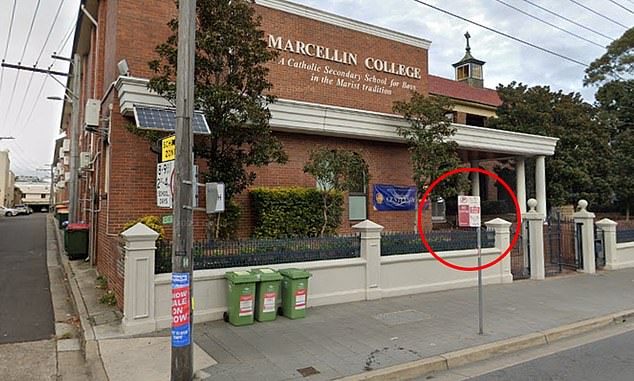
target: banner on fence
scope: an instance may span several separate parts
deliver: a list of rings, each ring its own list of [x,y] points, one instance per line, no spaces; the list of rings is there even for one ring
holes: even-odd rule
[[[415,210],[416,206],[416,187],[406,187],[381,184],[375,184],[373,187],[373,204],[374,210],[381,211],[402,211]],[[429,205],[425,205],[426,209]]]

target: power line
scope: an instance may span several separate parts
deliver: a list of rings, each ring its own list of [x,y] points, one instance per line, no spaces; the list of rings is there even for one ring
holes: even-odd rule
[[[26,40],[21,57],[19,63],[20,65],[24,57],[25,53],[28,45],[34,24],[40,6],[41,0],[38,0],[31,23],[29,29]],[[2,125],[6,125],[7,119],[10,112],[13,101],[18,80],[21,72],[18,70],[12,90],[8,105],[7,111],[5,114]]]
[[[609,36],[591,28],[584,25],[564,16],[557,13],[544,7],[529,0],[521,0],[523,1],[554,16],[555,16],[584,29],[603,37],[611,41],[615,39],[615,38]]]
[[[61,0],[57,10],[50,28],[47,34],[47,36],[38,56],[35,63],[35,66],[37,66],[42,55],[48,42],[55,25],[59,16],[61,10],[65,0]]]
[[[21,64],[22,60],[23,62],[24,57],[30,38],[32,32],[36,17],[38,13],[41,0],[38,0],[33,17],[30,24],[29,31],[27,35],[27,37],[19,63]]]
[[[55,26],[63,4],[65,0],[61,0],[58,6],[52,23],[50,27],[43,45],[39,53],[34,66],[37,66],[42,55],[50,38],[52,32]],[[22,100],[21,105],[14,121],[14,125],[16,125],[24,108],[25,103],[33,80],[34,72],[31,72],[31,74]]]
[[[8,50],[9,42],[11,37],[14,20],[15,13],[16,7],[16,0],[13,1],[13,6],[12,10],[11,17],[8,34],[6,42],[5,47],[4,53],[2,57],[2,62],[4,62],[5,61]],[[1,91],[3,80],[4,74],[4,70],[3,66],[1,70],[0,68],[0,91]]]
[[[65,46],[69,39],[72,34],[72,32],[75,28],[77,23],[73,20],[70,25],[70,26],[60,42],[57,49],[53,52],[57,54],[61,52]]]
[[[505,37],[512,40],[539,50],[558,57],[576,64],[580,65],[584,67],[588,67],[590,65],[556,52],[521,39],[495,29],[484,25],[435,6],[422,1],[423,0],[413,0],[413,1],[431,8],[443,13],[480,27],[487,30]]]
[[[504,5],[512,9],[536,20],[541,22],[554,28],[570,35],[577,38],[592,44],[601,48],[605,48],[606,47],[584,37],[569,31],[554,24],[540,18],[521,9],[507,3],[501,0],[494,0],[499,3]]]
[[[575,0],[568,0],[571,2],[603,18],[609,21],[626,29],[630,29],[627,26],[611,18],[606,16],[603,14],[598,12]]]
[[[623,9],[629,12],[630,13],[634,14],[634,12],[626,7],[620,4],[613,0],[607,0],[614,4]]]

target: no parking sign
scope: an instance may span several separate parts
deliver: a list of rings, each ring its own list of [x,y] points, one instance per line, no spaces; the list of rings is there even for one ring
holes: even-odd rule
[[[481,219],[480,196],[458,196],[458,219],[459,227],[481,227]]]

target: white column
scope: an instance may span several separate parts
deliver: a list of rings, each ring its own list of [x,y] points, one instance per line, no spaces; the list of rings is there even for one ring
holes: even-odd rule
[[[155,272],[155,260],[156,240],[160,235],[142,223],[137,224],[120,234],[124,241],[125,259],[124,294],[124,301],[122,326],[125,334],[136,334],[156,331],[155,310],[155,286],[154,282]]]
[[[581,248],[583,256],[583,267],[582,272],[594,274],[596,271],[596,265],[594,241],[594,222],[595,214],[587,211],[588,202],[585,200],[580,200],[578,204],[579,211],[573,215],[575,224],[582,224],[581,233]]]
[[[471,191],[472,189],[471,195],[474,196],[480,196],[480,177],[478,172],[471,172],[470,174],[471,186]],[[477,168],[479,167],[478,162],[471,162],[471,167],[473,168]]]
[[[538,203],[536,199],[529,199],[527,203],[530,209],[527,213],[523,215],[523,219],[527,221],[528,224],[529,236],[530,265],[531,279],[537,280],[541,280],[545,279],[544,241],[543,236],[543,227],[544,215],[536,210]]]
[[[547,214],[546,191],[546,177],[545,160],[545,156],[538,156],[536,159],[535,177],[536,179],[536,198],[538,202],[537,212],[542,213],[546,218]]]
[[[484,223],[486,227],[495,231],[495,246],[501,253],[509,248],[510,242],[510,229],[511,223],[501,218],[497,218]],[[511,256],[509,252],[499,264],[502,283],[512,283],[513,279],[511,271]]]
[[[520,208],[522,214],[526,213],[526,201],[527,203],[526,194],[526,187],[525,164],[525,159],[521,158],[516,158],[516,194]]]
[[[603,238],[605,261],[605,270],[615,270],[619,268],[618,265],[616,247],[617,243],[616,234],[617,223],[616,222],[606,218],[599,221],[595,224],[603,231]]]
[[[382,298],[380,283],[381,249],[381,233],[384,227],[369,220],[366,220],[352,227],[353,231],[360,232],[361,239],[360,252],[360,257],[366,260],[366,300],[373,300]]]

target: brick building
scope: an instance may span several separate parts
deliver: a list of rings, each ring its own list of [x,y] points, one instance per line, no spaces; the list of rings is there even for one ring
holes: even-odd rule
[[[457,68],[457,81],[429,75],[428,60],[429,41],[295,4],[284,0],[258,0],[254,6],[261,17],[266,44],[280,53],[276,61],[270,64],[270,81],[278,101],[269,107],[272,114],[271,125],[289,157],[288,164],[259,168],[256,186],[315,186],[315,180],[302,172],[311,148],[318,146],[343,147],[359,153],[368,164],[371,178],[366,194],[357,195],[352,208],[346,198],[342,232],[346,232],[361,219],[371,219],[391,231],[413,231],[416,211],[379,211],[372,208],[372,193],[376,184],[413,186],[408,151],[394,129],[405,121],[392,113],[393,102],[408,99],[411,89],[423,94],[447,95],[458,101],[454,118],[461,157],[467,162],[514,157],[523,162],[524,158],[538,157],[538,164],[554,152],[556,139],[488,129],[467,124],[483,124],[486,117],[494,116],[499,100],[495,91],[482,88],[482,61],[463,61]],[[123,274],[118,237],[125,223],[144,215],[168,215],[170,210],[157,208],[156,183],[157,154],[151,150],[147,141],[128,130],[139,127],[138,112],[157,113],[173,106],[146,88],[152,74],[147,63],[156,58],[155,47],[171,34],[166,23],[178,13],[173,0],[144,1],[82,0],[86,12],[80,14],[72,52],[81,56],[81,67],[70,69],[81,75],[80,116],[84,127],[87,100],[95,98],[99,107],[100,123],[80,132],[80,152],[86,152],[80,174],[80,219],[91,223],[91,259],[108,278],[119,300],[123,291]],[[67,201],[68,153],[61,138],[55,148],[55,160],[59,160],[56,183],[56,202]],[[254,224],[247,191],[238,197],[242,211],[240,236],[248,236]],[[198,214],[195,218],[195,237],[204,237],[206,216]],[[65,104],[61,128],[69,136],[71,105]],[[124,59],[129,72],[121,72],[117,64]],[[545,200],[545,187],[536,193]],[[522,197],[522,185],[518,182],[518,195]]]

